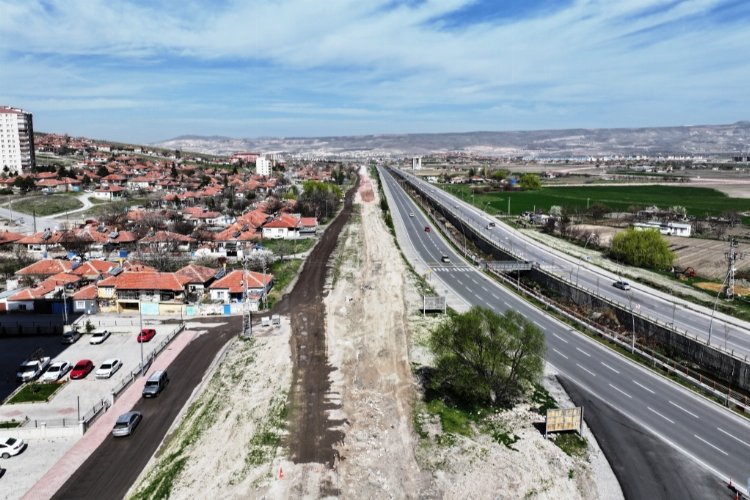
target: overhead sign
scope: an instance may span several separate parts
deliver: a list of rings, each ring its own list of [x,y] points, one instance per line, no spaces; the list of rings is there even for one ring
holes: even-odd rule
[[[430,311],[440,311],[445,312],[446,308],[446,298],[443,296],[423,296],[423,313]]]
[[[581,433],[583,420],[583,407],[574,407],[576,408],[556,409],[548,409],[546,417],[546,424],[545,435],[550,432],[557,432],[575,430]]]

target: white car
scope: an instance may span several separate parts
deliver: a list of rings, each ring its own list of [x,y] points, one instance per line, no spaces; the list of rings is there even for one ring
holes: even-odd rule
[[[23,440],[15,438],[9,437],[4,438],[0,438],[0,455],[3,459],[7,459],[20,453],[26,448],[26,444]]]
[[[104,361],[98,368],[95,373],[96,378],[109,378],[115,373],[122,367],[122,363],[119,359],[113,358]]]
[[[89,344],[101,344],[110,336],[110,332],[107,330],[97,330],[91,333]]]
[[[59,380],[65,376],[72,368],[71,364],[65,361],[57,361],[51,365],[43,374],[40,378],[40,381],[45,382],[55,382]]]

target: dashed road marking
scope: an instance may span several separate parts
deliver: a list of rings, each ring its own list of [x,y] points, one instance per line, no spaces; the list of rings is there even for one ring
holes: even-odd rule
[[[707,445],[713,448],[728,457],[728,453],[718,447],[695,434],[694,433],[694,437],[698,439]]]
[[[675,422],[657,411],[650,407],[647,407],[647,409],[659,416],[665,420],[671,423],[671,424],[675,424]]]
[[[556,349],[554,347],[553,350],[554,351],[559,355],[563,357],[564,359],[568,359],[568,356],[565,355]]]
[[[576,350],[577,350],[583,354],[588,357],[591,357],[591,355],[587,352],[577,347],[576,346]]]
[[[590,370],[577,363],[575,364],[581,369],[585,371],[591,375],[594,376],[596,376],[596,374]]]
[[[568,342],[567,340],[561,337],[555,333],[553,333],[554,336],[563,342],[567,344]]]
[[[607,384],[611,387],[622,394],[631,399],[632,399],[632,396],[626,392],[612,384]]]
[[[716,429],[728,436],[744,445],[748,447],[750,447],[750,443],[744,441],[740,439],[726,431],[718,427]]]
[[[686,409],[670,400],[669,403],[674,406],[695,418],[699,418],[699,416]]]
[[[633,379],[633,383],[652,394],[655,394],[655,392],[647,387],[634,380]]]
[[[610,370],[617,374],[620,374],[620,372],[614,368],[610,366],[602,361],[601,364]]]

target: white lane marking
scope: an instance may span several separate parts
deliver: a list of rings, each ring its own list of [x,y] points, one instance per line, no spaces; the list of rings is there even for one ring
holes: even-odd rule
[[[624,395],[629,398],[632,399],[632,396],[627,393],[621,389],[617,387],[612,384],[607,384],[611,387]]]
[[[494,293],[492,294],[491,294],[494,299],[499,300],[500,300],[500,297],[494,294]]]
[[[505,305],[507,308],[511,308],[511,306],[507,301],[503,301]]]
[[[671,423],[671,424],[675,424],[675,422],[650,407],[647,407],[647,409],[664,419]]]
[[[740,439],[726,431],[718,427],[717,428],[718,430],[726,435],[743,444],[748,447],[750,447],[750,443],[748,443]]]
[[[460,280],[457,277],[456,280],[462,287],[465,287],[464,283]]]
[[[569,359],[568,356],[565,355],[556,349],[554,347],[553,350],[554,351],[559,355],[566,359]]]
[[[538,327],[543,330],[545,329],[541,324],[534,320],[531,321]]]
[[[610,370],[617,374],[620,374],[620,372],[607,364],[603,362],[601,362],[601,364]]]
[[[594,376],[596,376],[596,374],[588,369],[577,363],[575,364],[581,369],[585,371],[591,375]]]
[[[577,350],[582,353],[588,357],[591,357],[591,355],[585,351],[577,347],[576,346],[576,350]]]
[[[633,383],[652,394],[655,394],[655,392],[647,387],[634,380],[633,379]]]
[[[555,333],[553,333],[554,336],[563,342],[567,344],[568,342],[567,340],[561,337]]]
[[[488,293],[489,293],[489,291],[486,287],[482,286],[481,285],[482,290],[483,290]]]
[[[688,414],[694,417],[695,418],[699,418],[699,416],[684,408],[670,400],[669,399],[669,403]]]
[[[709,442],[699,436],[695,434],[694,433],[694,437],[698,439],[707,445],[713,448],[728,457],[728,453]]]

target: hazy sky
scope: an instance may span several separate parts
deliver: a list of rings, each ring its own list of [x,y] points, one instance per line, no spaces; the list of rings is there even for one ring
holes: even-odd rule
[[[342,135],[417,132],[649,126],[726,123],[750,118],[750,1],[689,0],[683,1],[616,0],[505,0],[483,1],[453,0],[157,0],[0,0],[0,102],[32,111],[36,130],[136,142],[155,142],[182,134],[225,135],[236,137]]]

